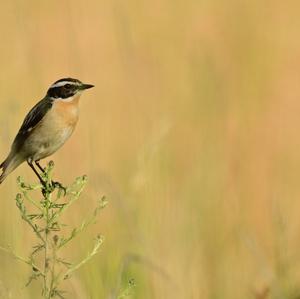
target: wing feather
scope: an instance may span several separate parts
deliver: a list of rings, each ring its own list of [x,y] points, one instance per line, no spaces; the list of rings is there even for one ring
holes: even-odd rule
[[[17,135],[14,140],[13,145],[12,147],[16,150],[17,150],[23,145],[24,141],[43,118],[50,108],[52,107],[53,101],[47,98],[44,98],[33,107],[29,112],[25,118]]]

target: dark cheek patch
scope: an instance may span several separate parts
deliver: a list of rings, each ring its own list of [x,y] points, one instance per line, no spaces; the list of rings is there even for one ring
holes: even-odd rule
[[[58,86],[60,87],[55,87],[51,88],[48,90],[47,95],[54,98],[67,98],[72,96],[75,95],[77,89],[73,88],[68,89],[63,86]]]

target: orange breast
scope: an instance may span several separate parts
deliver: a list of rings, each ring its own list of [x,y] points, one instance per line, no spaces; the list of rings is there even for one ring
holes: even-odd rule
[[[75,126],[78,120],[79,113],[78,104],[80,96],[75,97],[72,101],[65,101],[61,100],[54,102],[52,109],[53,109],[53,114],[55,115],[56,121],[58,121],[64,123],[64,125],[69,126]]]

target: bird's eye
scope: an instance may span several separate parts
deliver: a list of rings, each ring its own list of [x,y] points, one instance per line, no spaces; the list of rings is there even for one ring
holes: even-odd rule
[[[70,89],[71,88],[71,84],[66,84],[63,86],[67,89]]]

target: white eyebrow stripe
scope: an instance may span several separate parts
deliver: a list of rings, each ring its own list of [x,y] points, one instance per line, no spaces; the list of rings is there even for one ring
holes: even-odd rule
[[[51,86],[50,88],[60,87],[66,85],[64,84],[78,85],[76,86],[80,85],[76,82],[70,81],[62,81],[57,83],[56,83],[52,85]]]

